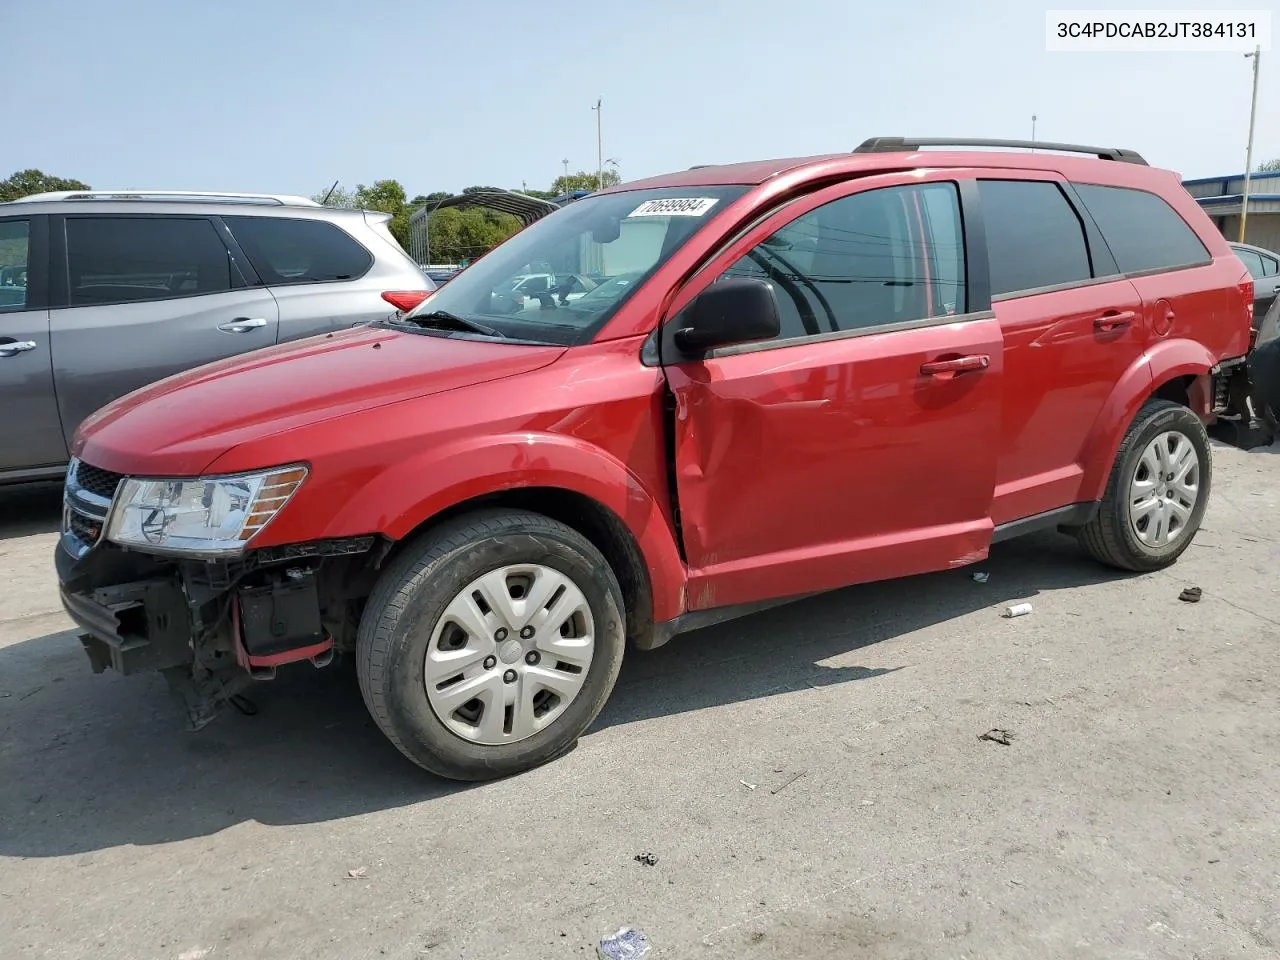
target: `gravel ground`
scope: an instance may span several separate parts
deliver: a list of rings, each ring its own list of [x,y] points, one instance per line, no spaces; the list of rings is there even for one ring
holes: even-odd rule
[[[51,563],[59,495],[38,490],[0,495],[0,735],[0,944],[5,958],[545,958],[591,956],[600,937],[628,924],[646,931],[655,957],[1262,958],[1280,953],[1280,667],[1276,655],[1280,621],[1272,580],[1280,569],[1280,447],[1247,453],[1217,446],[1214,495],[1203,532],[1173,570],[1131,578],[1094,566],[1069,540],[1050,533],[996,546],[981,585],[963,570],[842,591],[685,636],[653,654],[631,654],[608,710],[574,752],[550,766],[503,782],[462,788],[418,772],[382,739],[366,715],[350,668],[298,669],[256,692],[257,716],[227,715],[197,735],[184,732],[161,679],[93,676],[57,600]],[[1007,621],[998,611],[1015,600],[1033,603],[1032,615]],[[978,738],[993,727],[1013,734],[1008,745]],[[1199,605],[1177,600],[1190,584],[1204,589]]]

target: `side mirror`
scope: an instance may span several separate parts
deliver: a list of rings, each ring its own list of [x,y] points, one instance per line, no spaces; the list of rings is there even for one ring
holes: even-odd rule
[[[701,353],[720,346],[744,342],[766,340],[777,337],[780,331],[779,313],[772,286],[764,280],[743,277],[725,279],[715,283],[699,295],[682,314],[680,325],[674,332],[674,344],[685,353]]]

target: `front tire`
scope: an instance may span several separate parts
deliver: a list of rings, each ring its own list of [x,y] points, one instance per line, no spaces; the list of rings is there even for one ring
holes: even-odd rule
[[[601,553],[577,531],[537,513],[503,510],[472,514],[444,524],[405,550],[380,579],[362,617],[357,640],[357,670],[364,702],[383,733],[411,760],[431,772],[451,780],[476,781],[510,775],[545,763],[569,751],[602,709],[616,681],[625,645],[624,603],[616,577]]]
[[[1126,571],[1145,572],[1161,569],[1174,563],[1190,544],[1201,524],[1211,488],[1212,460],[1207,433],[1199,418],[1189,408],[1167,400],[1149,400],[1140,410],[1121,442],[1098,513],[1076,535],[1088,553],[1100,562]]]

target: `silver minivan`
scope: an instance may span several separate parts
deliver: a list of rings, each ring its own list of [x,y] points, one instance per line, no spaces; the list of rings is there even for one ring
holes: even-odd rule
[[[384,317],[431,292],[435,286],[392,237],[385,213],[324,207],[306,198],[269,195],[83,191],[34,195],[0,205],[0,483],[54,478],[66,468],[69,443],[78,425],[94,411],[126,393],[180,371],[265,346],[327,332]]]

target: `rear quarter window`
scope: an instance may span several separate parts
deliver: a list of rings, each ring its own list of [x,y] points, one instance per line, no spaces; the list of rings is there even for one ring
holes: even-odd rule
[[[350,281],[363,276],[373,264],[373,257],[365,248],[337,226],[322,220],[267,217],[224,217],[225,221],[263,281],[272,286],[309,283]]]
[[[1139,189],[1083,184],[1074,184],[1076,191],[1101,231],[1122,273],[1134,273],[1202,264],[1212,260],[1209,252],[1194,231],[1168,203],[1156,194]]]

